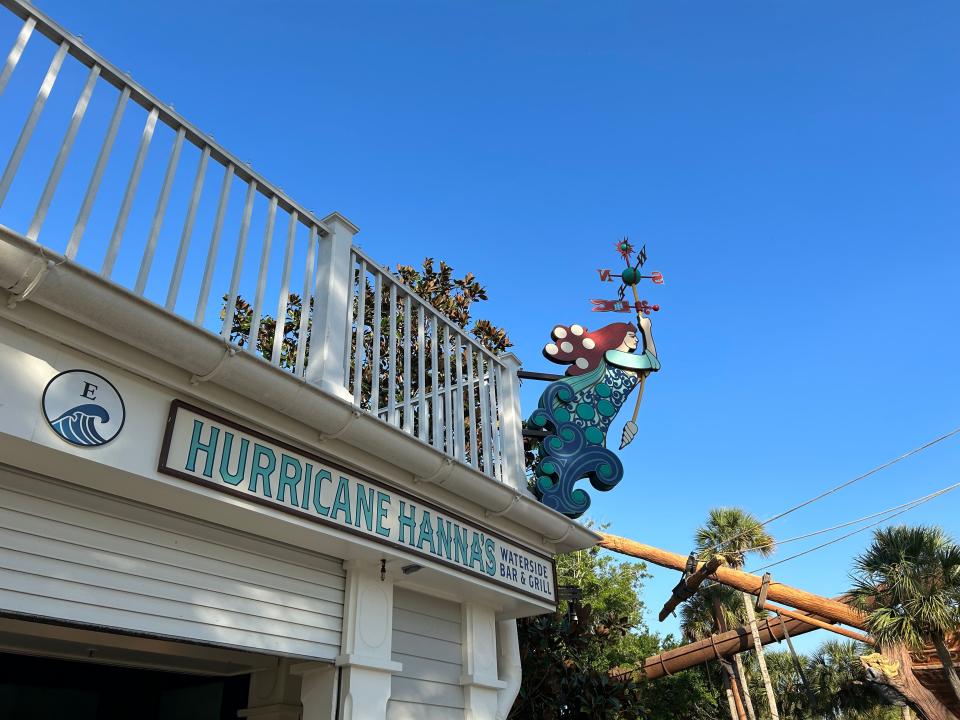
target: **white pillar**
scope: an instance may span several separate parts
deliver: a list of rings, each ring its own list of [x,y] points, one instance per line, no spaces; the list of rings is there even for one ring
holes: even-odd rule
[[[330,235],[319,240],[319,247],[316,286],[314,296],[314,322],[310,339],[308,366],[306,372],[307,381],[338,397],[353,401],[345,384],[346,342],[349,329],[348,310],[352,308],[350,253],[354,236],[359,230],[339,213],[334,213],[323,219],[324,225],[330,229]]]
[[[470,603],[464,603],[461,607],[461,617],[462,669],[461,684],[464,690],[465,712],[465,720],[495,720],[497,713],[499,697],[497,693],[508,685],[497,677],[496,617],[493,609]]]
[[[301,685],[300,700],[302,704],[302,715],[298,720],[334,720],[336,707],[337,681],[338,669],[332,664],[313,662],[306,662],[297,664],[291,667],[291,672],[300,678]]]
[[[503,425],[502,430],[504,481],[522,493],[529,495],[526,478],[522,429],[523,421],[520,404],[520,387],[517,373],[521,366],[520,361],[512,352],[499,356],[504,365],[499,390]]]
[[[300,695],[301,691],[300,680],[295,674],[291,674],[291,661],[287,659],[278,659],[276,667],[251,673],[247,708],[239,711],[239,717],[254,720],[300,720],[301,716]],[[332,665],[325,666],[332,669]]]
[[[341,653],[335,662],[342,671],[340,690],[341,715],[337,720],[383,720],[386,716],[387,703],[390,697],[392,673],[402,671],[402,665],[391,660],[393,604],[393,580],[388,572],[382,580],[379,562],[365,562],[348,561],[343,564],[347,571]]]

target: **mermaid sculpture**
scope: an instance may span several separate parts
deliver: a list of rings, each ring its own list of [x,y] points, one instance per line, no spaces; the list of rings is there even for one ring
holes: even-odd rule
[[[535,491],[543,503],[571,517],[579,517],[590,505],[589,495],[583,490],[574,488],[575,483],[586,477],[597,490],[608,491],[622,479],[623,468],[619,458],[606,447],[606,438],[613,421],[635,388],[639,385],[641,396],[646,376],[661,369],[651,331],[651,320],[641,312],[637,313],[639,328],[631,323],[613,323],[591,332],[579,325],[557,326],[552,330],[552,342],[543,347],[544,356],[552,362],[569,365],[565,377],[550,384],[541,397],[537,409],[528,420],[528,426],[549,432],[537,448],[537,459],[534,466]],[[637,431],[636,412],[624,428],[621,449],[633,439]]]

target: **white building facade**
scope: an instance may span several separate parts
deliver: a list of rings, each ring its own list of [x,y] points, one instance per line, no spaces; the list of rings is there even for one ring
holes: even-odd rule
[[[412,293],[352,243],[358,229],[337,213],[318,218],[26,2],[3,0],[1,34],[9,30],[12,46],[0,75],[0,217],[0,674],[0,716],[72,717],[257,718],[262,720],[479,719],[506,717],[521,681],[515,619],[551,611],[557,602],[554,554],[594,544],[594,534],[529,496],[524,475],[516,357],[493,355]],[[235,310],[247,307],[249,328],[235,333]]]

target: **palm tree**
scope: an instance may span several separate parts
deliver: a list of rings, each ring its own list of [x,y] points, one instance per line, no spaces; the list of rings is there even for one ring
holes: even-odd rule
[[[875,531],[872,545],[855,559],[851,597],[854,604],[867,614],[867,629],[882,645],[900,643],[915,651],[921,651],[927,642],[933,644],[942,664],[944,675],[960,701],[960,683],[946,640],[957,633],[960,626],[960,547],[938,527],[918,526],[896,526]]]
[[[896,717],[899,713],[889,705],[869,686],[865,671],[858,658],[869,651],[867,647],[854,641],[830,640],[823,643],[806,662],[806,674],[812,686],[815,699],[814,713],[827,718]]]
[[[694,640],[706,638],[712,634],[736,627],[747,622],[738,591],[728,586],[708,581],[702,584],[695,595],[685,602],[680,609],[680,623],[684,633]]]
[[[764,529],[762,524],[750,513],[740,508],[732,507],[719,507],[710,509],[706,523],[697,529],[695,537],[697,551],[702,560],[718,555],[722,555],[727,565],[739,569],[744,567],[747,553],[755,553],[762,557],[770,556],[775,551],[775,541]]]
[[[743,567],[748,553],[756,553],[763,557],[769,556],[775,550],[775,542],[755,517],[741,508],[729,507],[712,508],[708,514],[707,522],[696,531],[695,540],[699,559],[706,560],[720,554],[729,566],[738,569]],[[775,696],[766,665],[755,617],[752,598],[744,592],[742,596],[754,641],[756,654],[772,717],[778,720]],[[742,666],[738,659],[738,669],[743,678]]]

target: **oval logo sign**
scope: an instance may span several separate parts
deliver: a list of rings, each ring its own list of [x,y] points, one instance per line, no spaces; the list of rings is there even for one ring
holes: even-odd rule
[[[43,393],[42,406],[45,418],[55,433],[67,442],[79,446],[90,447],[103,445],[109,442],[119,434],[125,421],[125,409],[123,401],[117,389],[101,375],[83,370],[68,370],[57,375],[48,383]]]

